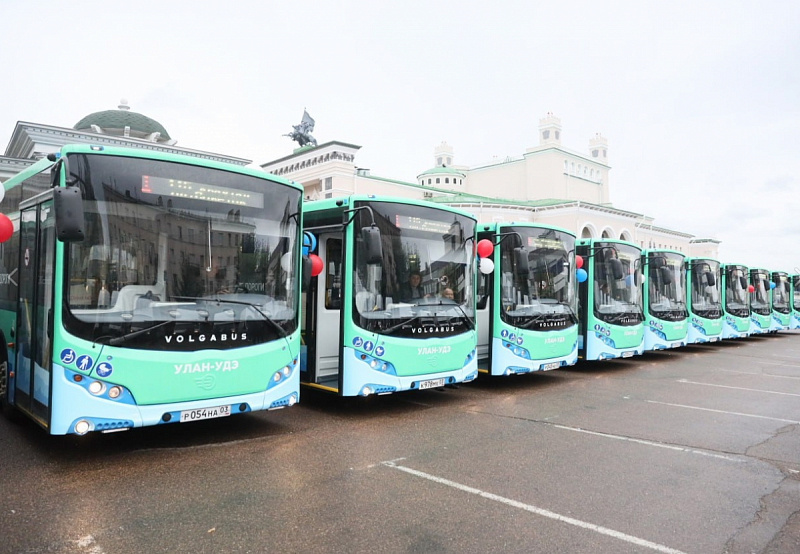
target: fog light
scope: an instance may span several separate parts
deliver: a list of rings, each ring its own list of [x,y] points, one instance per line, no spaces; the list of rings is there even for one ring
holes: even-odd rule
[[[378,363],[376,360],[372,360],[370,363],[371,368],[375,369],[377,367]]]
[[[280,372],[276,372],[274,375],[274,380],[275,382],[279,382],[281,379],[281,374]]]
[[[384,371],[388,370],[387,369],[387,364],[385,363],[383,363],[381,369]]]
[[[105,387],[104,386],[102,382],[96,381],[91,382],[88,387],[89,392],[93,394],[94,395],[98,395],[102,393]]]
[[[121,394],[122,391],[120,387],[116,386],[112,386],[109,390],[108,394],[110,398],[114,399],[118,398]]]
[[[367,386],[366,386],[362,388],[361,393],[363,396],[367,396],[369,395],[373,392],[371,388]]]
[[[292,406],[297,402],[296,397],[293,393],[289,398],[288,401],[288,405],[291,406]]]
[[[289,366],[288,365],[284,367],[282,371],[284,375],[288,377],[291,371]]]
[[[75,425],[74,429],[77,435],[84,435],[91,429],[91,425],[88,421],[84,420],[79,420]]]

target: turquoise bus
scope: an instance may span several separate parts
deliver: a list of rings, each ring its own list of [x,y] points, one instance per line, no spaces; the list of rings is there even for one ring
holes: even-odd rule
[[[741,338],[749,336],[750,324],[750,307],[748,287],[748,268],[740,264],[723,264],[722,269],[722,291],[724,318],[722,334],[723,339]]]
[[[119,431],[137,427],[199,420],[294,405],[299,399],[299,344],[300,247],[302,188],[256,170],[181,155],[97,146],[67,146],[5,182],[0,210],[13,221],[13,236],[0,246],[0,334],[5,348],[0,349],[0,400],[7,415],[25,414],[53,435]]]
[[[758,268],[750,268],[750,287],[752,287],[750,294],[750,335],[768,333],[771,326],[772,312],[770,292],[770,284],[769,274],[766,269]]]
[[[641,249],[632,243],[611,239],[579,239],[577,243],[576,251],[583,261],[588,274],[586,280],[579,284],[579,335],[578,339],[579,359],[588,360],[602,360],[622,357],[627,358],[644,352],[644,320],[641,290],[642,281],[641,260]]]
[[[719,341],[722,337],[723,315],[720,290],[721,275],[720,262],[709,258],[687,258],[686,284],[687,302],[689,310],[689,321],[688,343],[703,343]]]
[[[688,332],[688,312],[686,308],[684,253],[671,250],[656,249],[643,251],[641,261],[645,278],[643,286],[644,328],[645,351],[669,349],[686,345]]]
[[[792,310],[792,303],[791,286],[789,276],[786,272],[776,271],[771,273],[771,282],[770,286],[772,290],[771,294],[772,314],[770,329],[771,332],[775,333],[789,328]]]
[[[368,195],[343,197],[305,203],[304,227],[318,237],[316,247],[323,269],[303,294],[302,322],[303,354],[301,358],[301,383],[343,396],[365,396],[440,387],[473,380],[477,377],[475,307],[476,257],[476,220],[471,214],[446,206],[423,201]]]
[[[791,276],[792,297],[792,313],[790,323],[790,329],[800,329],[800,274],[795,274]]]
[[[503,376],[550,370],[576,363],[578,330],[575,249],[575,235],[565,230],[540,224],[520,223],[479,224],[478,240],[489,240],[496,245],[491,255],[494,272],[479,276],[477,311],[478,335],[478,364],[481,372],[493,376]]]

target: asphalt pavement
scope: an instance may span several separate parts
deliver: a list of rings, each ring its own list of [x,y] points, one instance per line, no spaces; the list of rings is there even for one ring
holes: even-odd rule
[[[32,423],[0,421],[0,553],[126,554],[131,553],[517,553],[620,554],[624,553],[797,554],[800,550],[800,333],[787,333],[647,354],[633,359],[592,363],[539,374],[489,379],[453,388],[348,400],[304,389],[299,405],[284,410],[85,437],[50,437]]]

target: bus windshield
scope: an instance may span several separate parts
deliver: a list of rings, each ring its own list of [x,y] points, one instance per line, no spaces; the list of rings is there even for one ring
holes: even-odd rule
[[[691,264],[692,293],[691,300],[693,313],[703,318],[710,319],[717,319],[721,317],[720,287],[720,263],[713,260],[693,260]]]
[[[751,311],[763,316],[770,316],[771,310],[769,295],[768,273],[763,270],[751,270],[750,280],[751,284],[754,288],[754,292],[750,294]]]
[[[743,266],[727,265],[725,268],[725,308],[727,312],[736,317],[749,317],[749,296],[747,291],[748,285],[746,274],[746,270]]]
[[[793,291],[793,306],[795,311],[800,311],[800,275],[792,275]]]
[[[600,242],[595,244],[593,253],[594,275],[594,313],[597,318],[610,324],[623,325],[634,325],[644,320],[639,285],[641,281],[640,250],[630,245],[615,243]]]
[[[780,313],[789,314],[791,310],[789,295],[790,295],[790,286],[787,274],[782,272],[773,272],[773,281],[776,285],[772,294],[772,305],[774,310]]]
[[[355,240],[353,282],[353,319],[356,324],[367,331],[402,337],[426,338],[452,336],[474,328],[473,296],[474,292],[473,259],[475,220],[446,210],[409,204],[382,202],[356,202],[353,220]],[[372,216],[381,234],[382,258],[380,264],[368,259],[360,229],[373,225]]]
[[[68,159],[69,180],[81,187],[84,201],[86,240],[70,244],[67,254],[65,327],[74,335],[90,340],[133,348],[181,350],[222,349],[264,342],[286,336],[296,328],[296,249],[301,192],[254,176],[185,164],[147,159],[103,155],[69,154]]]
[[[574,255],[575,239],[572,235],[555,230],[520,226],[502,228],[502,234],[513,233],[500,241],[501,317],[504,322],[521,328],[533,330],[554,330],[566,328],[577,323],[577,299],[574,290]]]
[[[669,321],[680,321],[687,317],[684,286],[685,280],[684,257],[680,254],[664,252],[651,252],[648,257],[648,295],[649,311],[657,318]]]

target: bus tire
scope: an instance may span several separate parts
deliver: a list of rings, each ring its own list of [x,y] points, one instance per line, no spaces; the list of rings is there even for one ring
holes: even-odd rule
[[[6,418],[12,421],[19,421],[19,411],[7,401],[8,387],[8,364],[7,360],[3,360],[0,364],[0,410]]]

